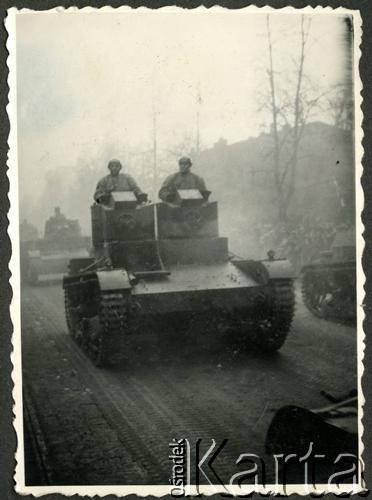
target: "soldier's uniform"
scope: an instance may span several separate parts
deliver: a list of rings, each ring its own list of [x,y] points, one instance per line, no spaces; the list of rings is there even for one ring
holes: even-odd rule
[[[94,199],[96,202],[100,202],[102,198],[108,197],[106,196],[113,191],[133,191],[136,197],[143,193],[135,181],[130,175],[122,173],[117,174],[119,175],[114,176],[110,174],[102,178],[98,183],[94,195]]]
[[[202,193],[207,191],[205,183],[202,177],[201,177],[193,173],[189,171],[185,173],[178,172],[169,176],[164,180],[163,184],[160,189],[159,194],[160,199],[166,202],[172,202],[176,200],[177,190],[182,189],[197,189]]]

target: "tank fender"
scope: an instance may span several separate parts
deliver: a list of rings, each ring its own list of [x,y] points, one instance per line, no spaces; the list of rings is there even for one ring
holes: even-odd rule
[[[233,259],[230,261],[241,270],[261,285],[266,285],[271,279],[293,279],[295,276],[293,267],[288,260],[265,260],[261,261]]]
[[[268,273],[269,279],[295,279],[295,272],[293,267],[289,261],[285,259],[279,259],[277,260],[267,260],[261,261],[265,267]]]
[[[97,271],[97,276],[100,288],[103,292],[104,291],[127,290],[129,292],[132,287],[128,276],[126,272],[122,270],[110,270],[108,271]]]
[[[237,267],[251,278],[255,280],[258,284],[262,285],[266,285],[269,281],[270,277],[267,269],[262,262],[253,260],[248,260],[232,259],[231,262]]]

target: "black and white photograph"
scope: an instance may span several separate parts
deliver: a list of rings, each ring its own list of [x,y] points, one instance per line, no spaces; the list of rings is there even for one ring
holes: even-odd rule
[[[6,21],[9,76],[9,234],[12,245],[11,258],[14,426],[17,436],[15,488],[21,494],[148,495],[178,497],[218,493],[239,497],[256,491],[267,494],[363,492],[363,395],[360,384],[363,371],[363,227],[361,82],[358,69],[362,28],[359,11],[342,8],[198,8],[189,10],[173,6],[155,9],[124,6],[99,8],[9,9]]]

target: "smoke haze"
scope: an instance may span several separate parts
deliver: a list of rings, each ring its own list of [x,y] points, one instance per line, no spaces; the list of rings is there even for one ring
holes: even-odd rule
[[[131,173],[140,178],[154,194],[158,186],[152,186],[153,119],[156,115],[156,126],[159,178],[176,168],[176,157],[181,148],[191,150],[195,146],[197,110],[200,115],[200,141],[202,150],[211,147],[222,137],[231,144],[270,130],[271,116],[261,107],[268,84],[266,70],[267,61],[266,14],[222,10],[190,10],[174,9],[167,11],[129,10],[106,12],[62,11],[57,13],[25,12],[17,16],[17,56],[18,150],[20,179],[21,215],[41,226],[55,205],[60,204],[67,216],[83,219],[84,230],[89,233],[89,214],[90,196],[99,177],[105,175],[107,162],[112,157],[119,157]],[[347,53],[342,43],[345,32],[344,17],[324,13],[311,16],[311,38],[306,59],[306,74],[308,79],[315,82],[320,92],[344,82]],[[293,60],[298,57],[298,38],[300,14],[272,15],[273,40],[278,78],[292,80]],[[319,108],[312,118],[324,122],[331,121],[325,111]],[[75,188],[85,182],[84,197]],[[78,203],[71,200],[72,193],[80,198]]]

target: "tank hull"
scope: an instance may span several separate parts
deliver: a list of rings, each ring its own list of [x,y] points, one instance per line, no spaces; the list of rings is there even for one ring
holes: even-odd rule
[[[72,259],[76,259],[88,257],[89,253],[85,248],[73,251],[55,252],[56,253],[43,254],[39,251],[29,251],[26,258],[26,262],[23,266],[23,278],[33,285],[37,285],[57,283],[62,281],[63,277],[68,269],[69,263]]]
[[[264,351],[274,351],[280,348],[286,339],[294,313],[294,297],[292,280],[288,278],[279,278],[260,283],[239,268],[232,261],[208,265],[189,265],[171,266],[167,275],[150,279],[130,279],[124,269],[77,274],[64,278],[67,323],[72,336],[97,365],[104,366],[121,361],[132,351],[130,344],[144,335],[151,339],[154,332],[163,333],[170,324],[174,337],[186,332],[188,336],[212,331],[214,335],[227,335],[230,342],[236,343],[238,349],[250,349]]]
[[[157,338],[168,344],[169,338],[206,338],[211,335],[211,343],[217,335],[227,335],[229,344],[236,344],[238,349],[257,349],[263,351],[275,351],[283,345],[290,328],[294,310],[293,275],[287,261],[259,261],[245,260],[229,254],[227,238],[219,237],[217,202],[205,203],[191,192],[189,197],[183,198],[180,206],[175,207],[162,203],[138,208],[115,193],[109,206],[96,205],[92,207],[93,256],[90,262],[80,259],[70,262],[70,275],[64,278],[67,326],[72,336],[86,354],[99,366],[105,366],[119,361],[133,354],[133,343],[141,343],[145,335],[149,344]]]

